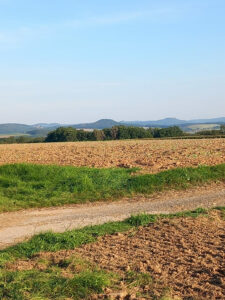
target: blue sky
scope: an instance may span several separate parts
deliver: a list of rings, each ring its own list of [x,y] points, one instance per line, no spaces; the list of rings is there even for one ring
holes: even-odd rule
[[[55,122],[72,123],[92,121],[102,118],[112,118],[116,120],[152,120],[168,117],[175,117],[183,119],[225,116],[225,0],[78,0],[0,0],[0,123],[9,122],[31,123],[42,122]]]

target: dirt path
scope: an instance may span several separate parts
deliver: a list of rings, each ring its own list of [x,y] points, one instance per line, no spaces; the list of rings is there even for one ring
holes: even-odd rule
[[[115,202],[104,202],[92,204],[87,204],[61,207],[30,210],[0,214],[0,249],[24,240],[35,234],[45,231],[51,230],[55,232],[62,232],[71,229],[83,227],[89,225],[102,224],[106,222],[123,220],[132,214],[136,214],[144,212],[151,213],[168,213],[194,209],[200,207],[208,208],[218,206],[225,206],[225,184],[222,183],[215,186],[206,186],[185,191],[171,191],[154,195],[148,198],[141,197],[130,199],[126,199]]]

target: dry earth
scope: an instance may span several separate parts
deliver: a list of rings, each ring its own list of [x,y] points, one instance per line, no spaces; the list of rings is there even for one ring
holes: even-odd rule
[[[106,202],[50,208],[23,210],[25,211],[4,213],[0,214],[0,248],[4,248],[28,238],[33,235],[41,232],[51,230],[55,232],[61,232],[75,228],[79,228],[90,225],[102,224],[111,221],[117,221],[122,220],[128,217],[132,214],[136,214],[144,212],[149,213],[169,213],[187,210],[195,209],[199,207],[204,207],[206,208],[218,206],[225,206],[225,183],[208,185],[184,191],[170,191],[153,195],[149,198],[139,197],[118,201],[111,203]]]
[[[225,139],[201,139],[197,140],[135,140],[119,141],[97,142],[54,143],[44,144],[24,144],[0,145],[0,164],[17,163],[27,162],[27,163],[50,164],[98,167],[140,167],[146,172],[152,173],[177,167],[196,166],[201,164],[212,165],[220,164],[225,162]]]
[[[213,212],[210,217],[200,217],[196,219],[190,218],[163,220],[155,224],[151,224],[146,227],[140,227],[135,234],[127,233],[108,236],[100,238],[98,242],[93,244],[88,244],[75,252],[84,258],[98,264],[101,268],[122,274],[126,271],[133,270],[139,273],[150,273],[155,282],[160,282],[155,286],[150,284],[142,287],[139,291],[145,294],[147,299],[154,299],[153,296],[159,296],[161,291],[160,286],[170,288],[173,296],[177,296],[181,299],[193,300],[208,299],[208,300],[225,299],[225,257],[224,253],[225,241],[225,220],[219,217],[219,213]]]

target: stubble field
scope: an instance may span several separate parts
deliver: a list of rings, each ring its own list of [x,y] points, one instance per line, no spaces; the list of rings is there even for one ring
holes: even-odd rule
[[[203,165],[215,165],[225,162],[225,139],[201,139],[197,140],[132,140],[122,141],[90,142],[61,143],[37,144],[24,144],[0,145],[0,164],[19,163],[49,164],[78,166],[97,167],[101,168],[106,167],[122,167],[126,168],[137,167],[141,168],[146,173],[156,173],[161,171],[179,167],[185,167]]]

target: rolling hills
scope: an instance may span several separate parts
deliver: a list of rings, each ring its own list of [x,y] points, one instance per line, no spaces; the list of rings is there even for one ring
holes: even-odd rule
[[[49,132],[59,127],[66,127],[70,126],[74,128],[81,129],[97,129],[110,128],[114,126],[123,125],[128,126],[151,127],[158,127],[162,128],[172,126],[179,126],[183,131],[187,132],[192,133],[202,130],[215,129],[219,129],[220,124],[225,124],[225,116],[220,118],[207,119],[189,120],[182,120],[174,118],[167,118],[159,120],[153,121],[122,121],[118,122],[114,120],[110,119],[101,119],[95,122],[85,123],[71,124],[49,123],[40,123],[32,125],[13,123],[0,124],[0,136],[9,135],[23,135],[27,134],[31,136],[46,136],[48,132]]]

